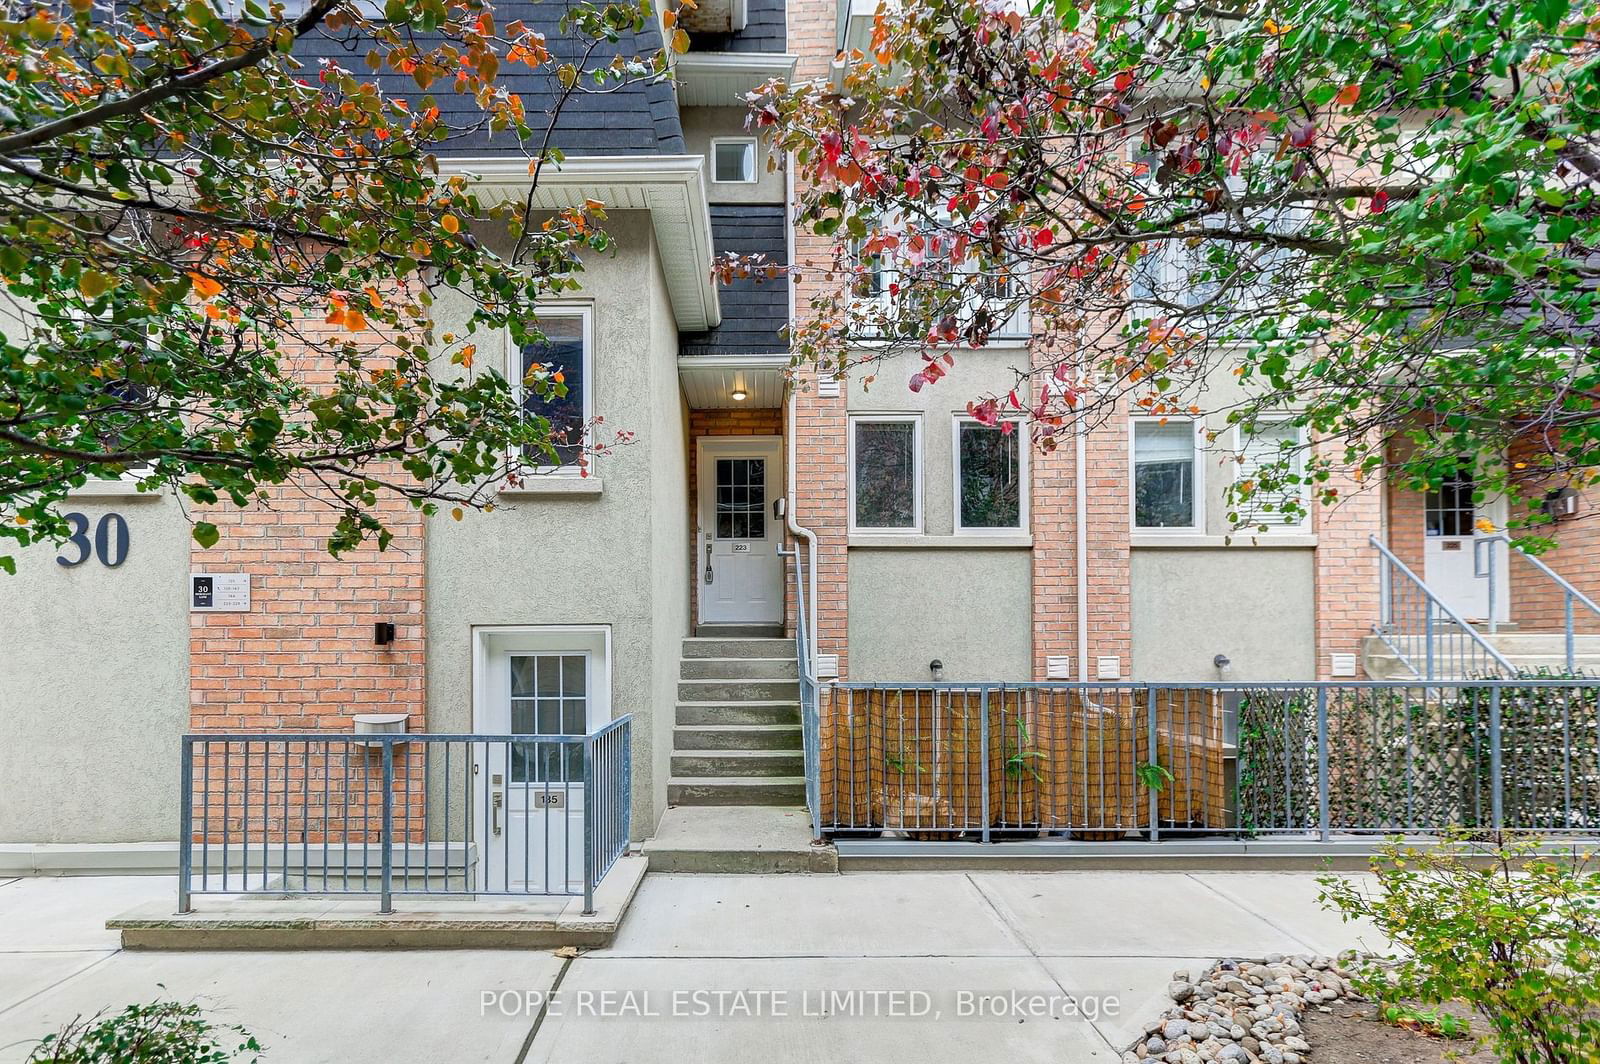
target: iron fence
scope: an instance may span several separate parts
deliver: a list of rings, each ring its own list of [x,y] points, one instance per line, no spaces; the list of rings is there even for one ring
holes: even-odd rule
[[[320,733],[192,734],[182,738],[179,909],[187,913],[196,894],[378,895],[380,912],[391,913],[393,895],[582,895],[585,913],[593,910],[593,890],[627,848],[631,825],[631,716],[625,716],[588,735],[375,734],[351,735]]]
[[[823,834],[835,836],[901,834],[914,839],[995,839],[1059,834],[1101,842],[1128,837],[1293,835],[1326,839],[1339,834],[1434,833],[1452,827],[1567,833],[1600,832],[1600,686],[1592,681],[1495,680],[1418,683],[1190,684],[827,684],[820,691],[816,814]]]

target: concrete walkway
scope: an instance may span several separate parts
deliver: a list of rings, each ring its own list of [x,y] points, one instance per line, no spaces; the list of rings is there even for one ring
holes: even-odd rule
[[[1002,1043],[1009,1061],[1113,1061],[1159,1005],[1173,969],[1197,969],[1218,956],[1289,952],[1331,953],[1361,943],[1362,930],[1320,910],[1309,873],[896,873],[825,876],[648,875],[613,946],[566,960],[542,951],[126,952],[102,926],[106,917],[143,901],[172,897],[170,879],[17,879],[0,888],[0,1063],[24,1060],[28,1043],[75,1017],[161,996],[200,1001],[221,1021],[244,1024],[265,1043],[267,1064],[478,1061],[614,1064],[693,1059],[709,1062],[907,1060],[922,1064],[986,1059]],[[1038,996],[1039,1015],[1017,1015],[1011,993]]]

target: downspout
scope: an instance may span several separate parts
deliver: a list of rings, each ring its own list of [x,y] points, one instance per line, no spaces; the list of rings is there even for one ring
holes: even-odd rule
[[[1087,425],[1081,417],[1074,434],[1076,536],[1077,620],[1079,671],[1080,682],[1087,683],[1090,679],[1089,669],[1088,604],[1088,564],[1087,549],[1088,541],[1086,516],[1087,500],[1086,453]]]
[[[786,527],[793,537],[806,540],[807,573],[807,615],[803,620],[807,628],[807,646],[809,661],[803,664],[810,676],[815,678],[818,653],[816,546],[816,535],[796,522],[796,473],[798,446],[796,431],[796,386],[791,382],[788,387],[786,419],[788,452],[786,463],[787,496],[788,502],[785,508]],[[794,161],[792,152],[787,154],[785,162],[785,209],[786,215],[794,201]],[[793,267],[795,255],[793,218],[786,218],[785,234],[788,264]],[[791,334],[796,321],[796,298],[792,274],[788,280],[788,318]],[[796,565],[801,561],[798,546],[795,553]]]

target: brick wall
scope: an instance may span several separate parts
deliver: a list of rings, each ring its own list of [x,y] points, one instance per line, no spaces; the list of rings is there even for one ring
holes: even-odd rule
[[[1384,484],[1358,481],[1350,472],[1336,470],[1328,486],[1338,489],[1340,501],[1331,508],[1318,503],[1312,509],[1318,545],[1315,553],[1314,602],[1316,633],[1316,670],[1318,679],[1331,679],[1331,653],[1355,653],[1359,664],[1363,643],[1378,618],[1380,609],[1379,558],[1368,539],[1382,530]],[[1331,454],[1336,448],[1342,454],[1342,443],[1336,441],[1325,445]]]
[[[817,397],[815,370],[809,367],[798,374],[796,400],[796,522],[817,534],[816,557],[818,631],[814,637],[819,654],[838,654],[841,677],[847,670],[847,535],[846,404],[843,387],[837,400]],[[837,5],[809,0],[789,0],[787,11],[788,52],[797,56],[796,79],[824,77],[835,54]],[[820,290],[819,277],[831,258],[831,241],[798,227],[794,234],[796,265],[801,269],[793,288],[797,320],[804,322],[810,312],[811,298]],[[802,191],[801,176],[796,174],[797,191]]]
[[[1528,530],[1554,539],[1559,546],[1539,556],[1544,563],[1593,601],[1600,603],[1600,491],[1591,486],[1579,495],[1576,515]],[[1525,631],[1538,632],[1565,631],[1565,595],[1559,586],[1528,562],[1511,558],[1508,578],[1511,602],[1510,619]],[[1584,634],[1600,634],[1600,618],[1575,601],[1573,605],[1574,630]]]
[[[695,534],[698,523],[697,510],[699,503],[697,480],[698,440],[704,436],[781,436],[783,432],[783,410],[779,408],[735,408],[729,409],[691,410],[689,416],[688,468],[689,528],[689,556],[687,570],[690,592],[691,624],[698,624],[698,600],[701,547]],[[768,484],[769,501],[780,496],[785,491],[785,484]],[[786,581],[784,590],[787,596],[788,585]]]

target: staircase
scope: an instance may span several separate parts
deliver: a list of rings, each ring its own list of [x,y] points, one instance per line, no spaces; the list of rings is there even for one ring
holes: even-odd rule
[[[1521,632],[1514,624],[1500,623],[1495,633],[1488,633],[1482,626],[1473,625],[1479,636],[1511,665],[1517,673],[1563,675],[1567,669],[1565,632]],[[1378,636],[1368,636],[1364,645],[1364,670],[1370,679],[1405,681],[1415,679],[1413,672],[1391,646]],[[1574,634],[1573,639],[1574,671],[1587,676],[1600,676],[1600,635]],[[1390,637],[1413,660],[1420,661],[1426,657],[1421,637],[1407,636],[1398,639]],[[1474,676],[1456,674],[1466,670],[1440,667],[1435,677],[1442,680],[1479,678]]]
[[[804,758],[800,723],[798,668],[794,640],[782,637],[781,628],[720,628],[701,629],[683,642],[668,800],[670,805],[701,806],[803,806],[805,802]]]

